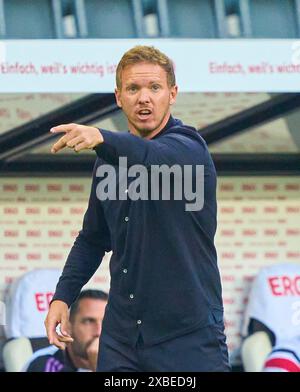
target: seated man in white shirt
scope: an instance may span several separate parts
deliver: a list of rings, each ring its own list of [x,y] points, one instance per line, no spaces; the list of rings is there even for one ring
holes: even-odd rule
[[[70,334],[74,340],[66,346],[65,350],[60,350],[54,346],[50,346],[46,348],[36,351],[24,367],[23,371],[28,372],[65,372],[88,371],[96,371],[99,343],[99,339],[101,331],[102,321],[104,315],[105,307],[107,303],[108,295],[100,290],[83,290],[80,294],[75,302],[71,305],[69,318],[70,324]]]
[[[276,264],[262,268],[259,272],[253,283],[249,296],[249,300],[245,314],[242,335],[246,338],[243,344],[242,354],[245,367],[249,371],[296,372],[300,372],[300,263],[277,263]],[[254,365],[257,370],[252,369]]]

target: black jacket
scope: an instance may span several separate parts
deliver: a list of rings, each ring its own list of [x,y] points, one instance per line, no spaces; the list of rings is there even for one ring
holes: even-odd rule
[[[105,331],[121,341],[134,345],[140,332],[146,345],[152,345],[176,336],[182,335],[203,326],[222,321],[223,313],[220,279],[214,242],[216,227],[216,172],[205,142],[194,128],[183,125],[181,121],[171,117],[163,130],[150,141],[127,133],[120,133],[101,130],[105,142],[95,148],[98,158],[95,164],[92,187],[88,207],[84,217],[83,226],[72,248],[57,287],[53,300],[58,299],[65,301],[69,305],[75,300],[81,288],[92,276],[100,264],[105,251],[114,251],[110,263],[111,287],[103,325]],[[120,200],[121,199],[100,201],[97,197],[97,186],[101,178],[96,177],[97,168],[104,164],[111,164],[118,170],[118,157],[127,157],[128,168],[140,163],[150,172],[152,165],[193,165],[193,188],[196,184],[195,165],[204,165],[204,205],[200,211],[186,211],[187,199],[177,200]],[[117,184],[117,196],[119,188]]]

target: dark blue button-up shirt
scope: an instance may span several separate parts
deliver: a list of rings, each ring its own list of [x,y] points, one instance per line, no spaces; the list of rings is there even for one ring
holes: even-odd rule
[[[113,251],[110,263],[111,285],[108,302],[102,327],[105,332],[124,342],[134,345],[140,333],[145,344],[150,345],[187,333],[214,322],[222,321],[222,308],[221,285],[214,242],[216,227],[216,172],[205,142],[194,128],[184,125],[180,121],[171,117],[164,129],[151,140],[147,140],[128,133],[118,133],[101,130],[105,142],[95,148],[98,157],[95,164],[91,192],[88,207],[84,217],[83,226],[71,250],[57,287],[53,300],[58,299],[64,301],[69,305],[75,300],[81,288],[92,276],[99,266],[105,251]],[[136,164],[142,164],[149,172],[152,165],[181,165],[204,166],[204,205],[200,211],[186,211],[187,200],[132,200],[121,196],[114,200],[100,200],[97,196],[97,187],[102,178],[96,177],[97,169],[104,164],[111,164],[118,171],[119,157],[126,157],[128,168]],[[128,178],[128,184],[133,180]],[[120,181],[119,174],[116,181]]]

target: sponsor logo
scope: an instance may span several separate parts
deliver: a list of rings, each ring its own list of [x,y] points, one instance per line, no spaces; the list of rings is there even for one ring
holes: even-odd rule
[[[289,276],[285,275],[287,276],[273,276],[268,278],[268,282],[272,295],[277,296],[300,296],[300,275],[298,276]]]

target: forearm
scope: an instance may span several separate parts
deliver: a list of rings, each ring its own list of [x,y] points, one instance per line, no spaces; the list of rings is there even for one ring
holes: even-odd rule
[[[98,156],[107,162],[113,165],[118,165],[118,161],[120,157],[127,157],[128,166],[139,164],[149,167],[152,165],[160,165],[165,164],[169,165],[178,164],[193,164],[198,163],[195,158],[199,157],[202,161],[204,149],[201,141],[190,137],[186,135],[173,134],[169,134],[156,140],[149,140],[126,133],[111,132],[104,130],[100,130],[105,141],[94,148]]]
[[[74,301],[80,292],[81,288],[86,284],[93,275],[99,266],[101,262],[105,252],[104,248],[101,247],[88,241],[82,233],[80,233],[75,241],[73,246],[69,254],[61,276],[57,285],[55,293],[52,301],[57,300],[64,301],[69,307]]]

